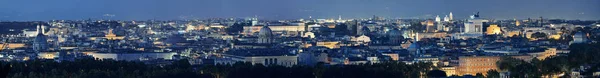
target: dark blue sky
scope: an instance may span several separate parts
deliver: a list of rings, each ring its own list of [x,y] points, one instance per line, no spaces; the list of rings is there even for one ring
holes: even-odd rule
[[[216,17],[252,17],[256,15],[264,19],[287,19],[308,18],[308,16],[313,16],[313,18],[336,18],[339,14],[346,18],[367,18],[376,15],[390,18],[409,18],[428,17],[432,18],[436,15],[444,16],[449,12],[453,12],[455,18],[462,19],[475,12],[481,12],[481,16],[486,18],[507,19],[517,18],[520,19],[525,19],[529,17],[536,18],[540,16],[547,18],[581,19],[586,20],[592,19],[596,20],[600,19],[600,0],[0,0],[0,20],[13,20],[17,21],[40,20],[65,19],[86,19],[90,18],[97,19],[140,20],[155,19],[165,20],[170,19],[200,19]]]

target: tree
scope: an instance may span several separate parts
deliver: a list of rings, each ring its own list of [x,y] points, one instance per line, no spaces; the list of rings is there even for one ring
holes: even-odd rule
[[[533,38],[539,39],[543,39],[547,38],[547,34],[539,32],[535,32],[537,33],[534,33],[530,36]]]
[[[500,78],[500,73],[498,71],[494,70],[490,70],[488,71],[486,76],[489,78]]]
[[[511,69],[513,69],[518,65],[525,63],[526,63],[525,61],[518,59],[510,57],[502,57],[500,61],[497,62],[497,65],[499,69],[503,71],[507,71]]]
[[[421,25],[423,24],[417,23],[412,23],[411,26],[408,27],[408,28],[417,32],[423,32],[425,30],[425,26]]]
[[[447,76],[446,72],[439,70],[431,70],[433,71],[429,71],[427,74],[428,77],[431,78],[443,78],[447,77]]]
[[[227,32],[230,33],[236,33],[244,31],[243,30],[243,26],[247,24],[244,23],[234,23],[234,24],[226,29]]]
[[[485,78],[485,77],[482,73],[478,73],[474,76],[477,78]]]

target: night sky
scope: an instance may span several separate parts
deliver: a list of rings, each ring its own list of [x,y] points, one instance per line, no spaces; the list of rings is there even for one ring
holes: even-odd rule
[[[587,20],[600,20],[600,0],[0,0],[0,20],[26,21],[39,20],[43,21],[55,19],[64,19],[69,20],[86,19],[90,18],[95,19],[137,20],[158,19],[158,20],[187,19],[224,18],[235,17],[240,18],[257,16],[262,19],[291,19],[308,18],[309,15],[315,18],[337,18],[338,14],[345,18],[368,18],[374,15],[390,18],[432,18],[436,15],[443,17],[452,11],[456,19],[464,19],[475,12],[480,12],[482,17],[486,18],[503,19],[525,19],[529,17],[538,19],[541,15],[545,18],[578,19]]]

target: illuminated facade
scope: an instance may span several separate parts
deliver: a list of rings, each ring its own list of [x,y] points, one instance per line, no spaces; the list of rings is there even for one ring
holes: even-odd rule
[[[479,18],[479,14],[474,14],[476,15],[472,15],[470,19],[466,22],[464,24],[465,28],[464,26],[464,33],[470,33],[479,34],[483,34],[484,32],[483,28],[484,22],[488,22],[488,20],[483,19]]]
[[[318,42],[317,41],[316,46],[321,46],[326,47],[330,49],[340,48],[339,43],[340,42]]]
[[[270,26],[265,25],[264,27],[263,25],[263,29],[262,27],[259,33],[259,37],[257,43],[264,44],[269,44],[273,42],[273,38],[272,31],[269,27]]]
[[[287,34],[294,34],[298,32],[304,32],[305,30],[305,26],[303,25],[292,25],[288,26],[269,26],[267,27],[271,29],[273,33],[277,33],[290,32]],[[253,35],[251,34],[256,33],[260,31],[263,27],[264,26],[244,26],[243,29],[243,33],[241,34],[248,35]]]
[[[499,25],[490,25],[487,29],[486,34],[490,35],[497,34],[501,34],[502,33],[500,27],[497,26]]]
[[[109,29],[109,30],[105,36],[106,39],[111,40],[120,40],[124,39],[124,36],[117,36],[117,35],[113,33],[113,29]]]
[[[457,69],[453,70],[448,69],[448,71],[455,71],[455,75],[463,76],[464,75],[476,75],[477,73],[481,73],[485,75],[487,74],[487,71],[492,70],[496,70],[498,69],[496,63],[501,60],[501,56],[463,56],[459,57],[459,65],[455,68]],[[532,57],[530,56],[510,56],[510,57],[522,60],[528,61],[532,59]]]
[[[464,57],[459,57],[459,65],[457,68],[457,74],[460,75],[474,75],[478,73],[487,74],[487,71],[491,70],[495,70],[497,69],[496,62],[500,60],[500,57],[496,56],[482,56],[472,57],[462,56]]]
[[[44,30],[43,26],[37,26],[38,35],[36,37],[33,43],[33,49],[37,52],[39,52],[44,51],[48,49],[48,46],[47,37],[43,34]]]
[[[588,35],[583,32],[577,32],[577,33],[573,35],[573,41],[571,41],[571,44],[576,43],[587,43],[588,41]]]
[[[436,23],[437,22],[441,22],[441,19],[438,14],[435,18]]]
[[[528,54],[531,56],[541,60],[543,60],[551,56],[553,56],[557,54],[557,49],[555,48],[547,48],[545,51],[541,52],[527,53]]]

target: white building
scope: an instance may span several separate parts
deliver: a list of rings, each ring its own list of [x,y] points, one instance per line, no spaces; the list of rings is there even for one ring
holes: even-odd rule
[[[173,59],[173,55],[177,54],[176,53],[166,52],[138,52],[134,53],[90,53],[86,54],[89,55],[95,58],[100,59],[109,59],[118,60],[135,61],[141,61],[154,59],[158,59],[171,60]]]
[[[296,65],[298,62],[298,57],[294,55],[295,56],[245,56],[229,55],[225,54],[224,57],[229,59],[233,62],[229,62],[227,63],[242,62],[248,62],[252,64],[262,64],[266,66],[271,65],[277,65],[290,67]]]

